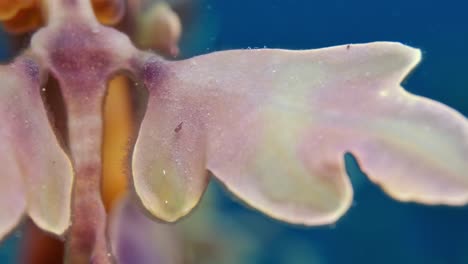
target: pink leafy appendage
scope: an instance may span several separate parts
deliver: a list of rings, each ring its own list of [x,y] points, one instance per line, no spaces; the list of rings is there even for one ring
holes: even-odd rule
[[[206,185],[206,168],[225,184],[227,188],[250,205],[273,217],[294,223],[309,225],[324,224],[336,221],[351,205],[352,189],[344,168],[343,155],[347,152],[354,154],[370,179],[379,184],[394,198],[431,204],[461,205],[468,202],[468,179],[466,173],[468,166],[468,129],[466,119],[455,111],[439,103],[410,94],[401,88],[400,83],[420,59],[420,51],[397,43],[376,42],[368,44],[336,47],[307,51],[259,50],[225,51],[176,62],[166,62],[149,57],[142,67],[142,75],[149,90],[148,110],[142,123],[133,158],[133,171],[136,191],[146,208],[158,217],[168,221],[176,220],[196,205]]]

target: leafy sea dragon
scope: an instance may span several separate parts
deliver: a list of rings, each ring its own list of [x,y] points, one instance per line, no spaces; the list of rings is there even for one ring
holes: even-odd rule
[[[463,205],[468,204],[468,123],[466,117],[440,103],[408,93],[399,85],[421,59],[421,51],[399,43],[378,42],[299,51],[268,49],[221,51],[180,61],[169,61],[156,54],[138,50],[124,33],[99,23],[90,0],[49,0],[42,3],[46,10],[46,26],[34,33],[29,48],[8,64],[0,67],[0,142],[0,163],[2,167],[0,190],[0,236],[6,236],[26,213],[41,229],[66,239],[66,263],[112,263],[114,259],[106,234],[106,214],[101,197],[103,109],[107,81],[118,72],[125,72],[147,91],[146,109],[128,153],[134,201],[157,219],[173,222],[188,214],[198,203],[212,174],[231,192],[252,207],[274,218],[295,224],[320,225],[334,222],[346,212],[352,202],[352,187],[344,167],[343,155],[348,152],[354,155],[365,173],[395,199],[430,204]],[[49,76],[57,79],[65,104],[67,141],[60,139],[49,118],[49,111],[42,98],[43,86]],[[169,54],[178,52],[170,47]]]

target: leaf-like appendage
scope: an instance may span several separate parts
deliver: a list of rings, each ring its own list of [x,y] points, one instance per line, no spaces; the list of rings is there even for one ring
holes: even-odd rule
[[[0,190],[0,239],[3,239],[7,233],[11,231],[17,224],[24,212],[26,205],[22,174],[20,165],[17,161],[15,146],[14,132],[10,124],[16,110],[11,108],[15,106],[10,103],[17,95],[14,91],[20,77],[12,74],[13,69],[8,66],[0,66],[0,78],[2,82],[0,89],[0,119],[3,123],[0,127],[0,139],[2,143],[0,145],[0,163],[2,166]]]
[[[148,110],[140,128],[140,133],[134,151],[133,165],[134,183],[136,191],[145,207],[153,214],[159,218],[168,221],[174,221],[185,215],[197,204],[207,185],[209,177],[206,168],[206,155],[207,151],[206,132],[200,119],[199,113],[189,113],[194,108],[187,105],[174,105],[174,101],[183,100],[183,97],[173,98],[168,94],[164,95],[155,90],[151,91],[149,97]],[[171,93],[170,88],[164,92]]]
[[[26,203],[28,213],[38,226],[45,230],[60,235],[68,228],[70,220],[70,205],[73,174],[70,161],[59,144],[48,119],[46,110],[42,101],[38,67],[32,60],[19,58],[13,65],[0,66],[0,78],[2,82],[0,89],[0,119],[2,123],[0,131],[2,154],[0,161],[4,170],[2,174],[0,221],[10,221],[9,225],[0,225],[3,228],[11,229],[17,221],[24,210]]]
[[[351,204],[352,189],[344,168],[343,154],[347,152],[354,154],[371,179],[380,184],[394,198],[432,204],[436,203],[457,205],[468,203],[468,128],[466,118],[448,107],[433,101],[409,94],[399,85],[420,59],[420,51],[398,43],[379,42],[367,44],[342,46],[308,51],[260,50],[227,51],[215,53],[177,62],[164,62],[148,58],[141,72],[149,92],[148,109],[142,123],[133,158],[134,183],[136,191],[145,206],[159,218],[171,221],[187,213],[197,202],[206,184],[206,168],[225,184],[227,188],[250,205],[273,217],[293,223],[310,225],[330,223],[337,220]]]

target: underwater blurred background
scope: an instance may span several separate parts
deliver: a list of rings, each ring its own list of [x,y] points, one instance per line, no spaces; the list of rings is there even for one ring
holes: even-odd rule
[[[192,7],[190,19],[184,20],[184,31],[181,47],[181,57],[188,57],[220,50],[254,48],[310,49],[349,43],[358,43],[383,40],[398,41],[423,50],[423,61],[404,83],[404,87],[411,92],[443,102],[468,116],[468,1],[375,1],[365,0],[355,1],[335,0],[321,1],[299,0],[239,0],[235,1],[215,0],[198,0]],[[190,221],[199,222],[192,225],[197,235],[213,243],[198,243],[199,247],[192,249],[207,254],[200,263],[283,263],[291,264],[366,263],[459,264],[468,263],[468,207],[426,206],[392,200],[377,186],[373,184],[360,172],[352,157],[347,157],[347,163],[355,192],[354,205],[336,224],[328,226],[304,228],[275,221],[260,213],[250,209],[235,200],[214,180],[196,213],[184,219],[181,224],[191,227]],[[16,257],[22,254],[20,247],[22,232],[20,227],[0,246],[0,263],[17,263]],[[9,57],[8,44],[4,33],[0,39],[0,55],[5,59]]]

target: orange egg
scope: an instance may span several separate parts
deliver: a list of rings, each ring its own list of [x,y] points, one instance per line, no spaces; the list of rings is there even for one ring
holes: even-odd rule
[[[122,0],[93,0],[92,2],[93,6],[96,16],[101,23],[107,25],[114,25],[118,23],[121,19],[124,14],[125,10],[125,2]]]
[[[37,6],[33,6],[25,8],[18,10],[15,16],[3,22],[3,26],[6,31],[13,34],[19,34],[29,32],[34,30],[40,27],[43,23],[43,19],[40,11]]]
[[[0,20],[4,21],[10,19],[16,15],[20,9],[26,8],[30,7],[35,4],[35,0],[0,0]]]
[[[0,0],[0,21],[7,32],[14,34],[21,34],[36,30],[45,23],[44,13],[42,9],[47,5],[41,5],[41,0]],[[102,24],[109,25],[114,25],[118,23],[125,13],[125,0],[92,0],[92,4],[97,18]]]

